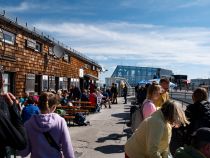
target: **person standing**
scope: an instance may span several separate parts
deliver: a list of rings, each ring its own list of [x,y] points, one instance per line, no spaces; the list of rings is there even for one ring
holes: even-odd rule
[[[44,92],[45,93],[42,93],[39,99],[39,103],[38,106],[41,112],[41,114],[37,115],[33,115],[24,125],[26,129],[27,135],[28,135],[27,146],[24,150],[20,151],[19,150],[19,155],[25,157],[29,154],[31,153],[31,158],[59,158],[63,156],[66,158],[74,158],[74,153],[71,141],[70,133],[65,120],[57,114],[55,113],[54,112],[59,102],[58,96],[56,94]]]
[[[208,101],[208,94],[206,89],[204,88],[197,88],[193,93],[192,98],[194,103],[186,107],[188,108],[185,111],[185,113],[187,117],[191,123],[187,126],[186,127],[185,132],[186,130],[186,137],[185,135],[186,141],[185,143],[189,144],[190,142],[190,138],[194,131],[195,132],[198,128],[205,127],[209,127],[210,129],[210,104]]]
[[[147,97],[143,103],[143,108],[142,113],[143,111],[143,117],[144,119],[152,115],[152,113],[154,113],[157,109],[154,103],[154,102],[158,100],[160,96],[160,92],[161,88],[160,85],[153,83],[153,84],[149,86],[147,93]]]
[[[124,104],[127,104],[127,95],[128,89],[126,84],[125,83],[123,90]]]
[[[69,100],[77,101],[81,99],[81,94],[82,94],[79,88],[80,87],[78,87],[74,85],[72,85],[71,88],[69,96]]]
[[[16,103],[16,99],[15,98],[11,93],[6,93],[8,94],[1,95],[0,98],[0,158],[9,157],[10,157],[10,148],[12,148],[16,150],[21,150],[25,148],[26,146],[26,135],[21,118],[21,117],[17,109]]]
[[[159,83],[161,87],[161,93],[159,98],[155,103],[156,107],[159,108],[165,103],[163,102],[167,102],[165,101],[169,100],[169,95],[168,91],[169,89],[169,85],[170,81],[166,78],[161,78]]]
[[[151,115],[151,117],[146,118],[139,126],[135,132],[128,140],[125,145],[125,154],[127,158],[166,158],[170,155],[169,148],[169,144],[171,137],[172,127],[174,127],[178,126],[182,124],[185,125],[189,123],[185,116],[184,112],[179,104],[173,101],[166,101],[159,110],[158,110]]]
[[[5,157],[9,158],[11,155],[11,147],[15,150],[21,150],[25,148],[26,146],[26,134],[21,118],[20,114],[18,110],[17,102],[16,98],[13,94],[9,93],[2,93],[0,96],[0,158],[5,158]],[[4,86],[3,73],[3,69],[1,66],[0,71],[0,92]]]
[[[112,83],[111,91],[112,95],[112,104],[117,104],[117,94],[118,96],[117,88],[117,84]]]

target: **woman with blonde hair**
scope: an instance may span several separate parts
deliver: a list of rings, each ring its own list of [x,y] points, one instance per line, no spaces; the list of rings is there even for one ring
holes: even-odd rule
[[[149,86],[147,93],[147,97],[143,103],[142,107],[143,117],[144,119],[148,117],[157,110],[155,105],[154,102],[155,102],[159,99],[160,95],[161,86],[156,83],[151,83],[153,84]]]
[[[69,131],[66,123],[64,119],[54,112],[56,108],[56,104],[57,106],[59,104],[58,100],[58,95],[51,93],[43,92],[39,98],[39,102],[38,106],[40,110],[41,114],[35,115],[34,115],[26,122],[24,126],[25,126],[28,137],[28,141],[26,149],[23,150],[19,152],[20,155],[24,157],[28,155],[30,152],[32,158],[59,158],[63,156],[65,158],[74,158],[74,153],[72,145]]]
[[[146,118],[139,126],[138,128],[128,141],[127,141],[125,145],[125,149],[126,157],[129,158],[168,158],[169,153],[170,154],[169,150],[169,146],[171,135],[172,127],[177,127],[183,124],[184,126],[189,123],[185,116],[184,112],[181,107],[177,102],[171,101],[166,101],[161,108],[152,114],[151,117]]]

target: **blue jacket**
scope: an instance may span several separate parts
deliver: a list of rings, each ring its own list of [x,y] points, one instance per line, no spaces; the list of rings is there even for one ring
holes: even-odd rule
[[[24,123],[31,118],[32,115],[35,115],[40,113],[40,111],[38,107],[33,104],[29,104],[23,108],[22,115],[22,119]]]

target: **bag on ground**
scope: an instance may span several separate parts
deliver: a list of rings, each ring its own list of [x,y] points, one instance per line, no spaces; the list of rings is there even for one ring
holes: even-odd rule
[[[86,117],[81,113],[76,113],[75,116],[74,122],[80,126],[87,125],[86,122]]]

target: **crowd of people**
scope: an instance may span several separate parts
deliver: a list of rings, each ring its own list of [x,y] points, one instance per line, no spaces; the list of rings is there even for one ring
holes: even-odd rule
[[[169,84],[169,80],[164,78],[158,83],[154,82],[150,85],[143,87],[138,86],[136,89],[136,98],[142,113],[142,120],[132,135],[127,141],[125,145],[125,158],[168,158],[172,157],[179,158],[210,158],[210,104],[208,101],[208,94],[206,89],[202,88],[198,88],[194,91],[192,96],[193,104],[186,106],[186,110],[176,101],[172,100],[169,96],[168,90]],[[112,83],[112,87],[100,89],[92,86],[93,88],[81,90],[77,87],[73,85],[69,91],[61,90],[58,91],[44,92],[39,96],[31,96],[26,93],[18,99],[11,93],[1,94],[0,99],[0,157],[10,157],[12,149],[17,150],[17,154],[24,157],[30,154],[32,158],[59,157],[74,158],[74,152],[68,127],[64,119],[59,115],[55,113],[56,107],[59,105],[71,106],[72,101],[88,101],[96,105],[107,107],[111,108],[111,103],[116,105],[118,92],[116,85]],[[123,90],[125,103],[127,103],[127,87],[125,86]],[[175,144],[177,133],[182,142]]]
[[[168,158],[172,157],[179,158],[210,158],[210,104],[208,101],[208,94],[206,89],[202,88],[197,88],[194,92],[192,96],[193,104],[187,106],[185,112],[181,105],[176,101],[170,99],[168,91],[169,85],[169,80],[165,78],[162,78],[159,83],[153,82],[151,85],[147,84],[144,88],[137,85],[136,89],[136,99],[138,103],[142,113],[143,120],[141,121],[131,137],[128,140],[125,145],[125,158]],[[182,141],[178,143],[176,141],[177,134]]]
[[[48,157],[53,158],[63,157],[68,158],[75,158],[74,153],[72,145],[69,131],[65,120],[56,111],[56,106],[72,106],[75,101],[84,102],[88,102],[95,106],[95,112],[98,112],[103,106],[111,108],[111,104],[117,104],[117,99],[118,93],[116,84],[113,83],[110,88],[98,88],[93,84],[90,85],[89,89],[80,90],[80,88],[74,85],[72,85],[69,91],[65,90],[58,90],[57,92],[50,90],[48,92],[44,92],[40,95],[32,95],[27,93],[23,93],[22,97],[16,98],[13,94],[9,93],[4,94],[0,96],[0,157],[4,158],[5,157],[10,158],[10,156],[14,151],[18,150],[17,154],[24,157],[30,154],[32,158],[44,158]]]

